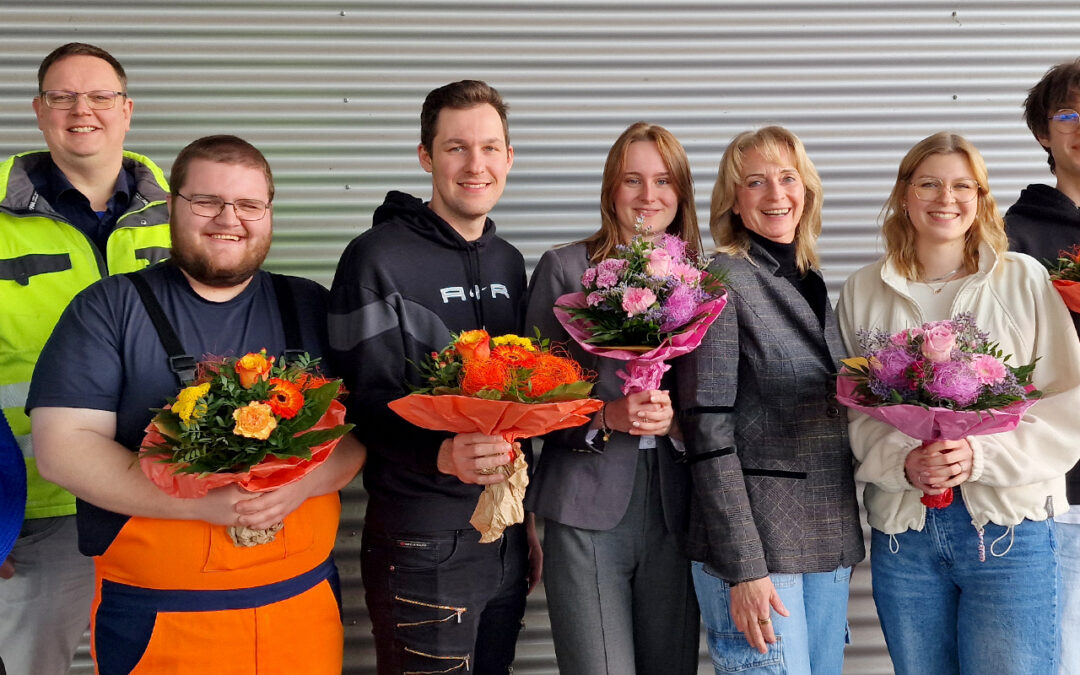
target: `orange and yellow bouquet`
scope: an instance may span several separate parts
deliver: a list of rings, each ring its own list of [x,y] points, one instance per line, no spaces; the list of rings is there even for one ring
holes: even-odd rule
[[[1080,313],[1080,243],[1068,251],[1060,251],[1057,260],[1052,263],[1046,263],[1052,283],[1061,296],[1068,308],[1075,313]]]
[[[276,365],[264,350],[241,357],[200,362],[195,380],[159,409],[147,429],[139,457],[142,470],[165,493],[182,498],[204,497],[210,489],[234,483],[251,492],[268,491],[300,479],[327,459],[339,440],[354,426],[344,423],[345,408],[337,399],[342,392],[341,381],[321,378],[315,367],[318,362],[305,354],[288,364]],[[228,528],[235,542],[273,540],[273,531],[258,536],[244,528]]]
[[[455,433],[478,433],[501,436],[509,442],[587,423],[590,415],[602,406],[602,401],[589,398],[592,374],[585,371],[572,359],[554,352],[544,340],[511,335],[492,337],[484,330],[473,330],[454,336],[450,344],[440,352],[433,352],[419,367],[426,385],[388,404],[396,413],[408,421],[424,428]],[[522,502],[528,482],[526,460],[518,449],[512,462],[499,468],[509,476],[506,481],[487,486],[481,496],[470,522],[482,535],[481,541],[486,543],[498,540],[507,526],[522,522],[525,516]]]

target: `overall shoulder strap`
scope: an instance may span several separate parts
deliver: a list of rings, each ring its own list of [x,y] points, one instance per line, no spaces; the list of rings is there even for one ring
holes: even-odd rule
[[[183,387],[189,386],[195,379],[197,363],[191,355],[186,354],[182,345],[163,309],[146,280],[139,274],[135,272],[124,274],[133,285],[138,293],[147,312],[157,332],[162,345],[168,356],[169,370],[175,374]]]
[[[295,297],[287,277],[279,274],[270,273],[283,325],[285,336],[285,350],[282,356],[283,362],[293,360],[306,352],[303,346]]]

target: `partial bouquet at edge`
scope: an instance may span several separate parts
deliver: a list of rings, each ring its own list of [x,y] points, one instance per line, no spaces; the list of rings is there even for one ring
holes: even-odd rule
[[[926,443],[939,440],[959,440],[968,436],[999,433],[1015,429],[1026,411],[1042,395],[1031,383],[1035,363],[1014,367],[1007,364],[1009,358],[976,325],[973,316],[964,312],[947,321],[931,322],[890,335],[884,331],[860,329],[856,334],[862,356],[844,360],[837,385],[839,402],[889,424],[909,436]],[[952,489],[940,495],[924,495],[921,501],[926,507],[941,508],[952,503]]]
[[[139,457],[142,470],[166,494],[183,498],[203,497],[211,489],[235,483],[249,492],[264,492],[294,482],[322,464],[353,425],[344,423],[346,409],[337,399],[342,392],[341,381],[322,378],[315,368],[317,361],[304,354],[289,364],[277,364],[264,350],[241,357],[199,362],[195,383],[182,389],[159,410],[147,428]],[[271,541],[282,526],[281,522],[264,531],[235,526],[226,529],[237,546],[250,546]]]
[[[390,402],[389,407],[408,422],[424,428],[455,433],[478,433],[501,436],[509,442],[587,423],[590,415],[602,406],[602,402],[588,397],[592,387],[590,376],[572,359],[553,353],[546,341],[511,335],[492,337],[484,330],[473,330],[454,336],[450,345],[439,352],[433,352],[418,366],[426,384],[409,395]],[[526,462],[522,452],[515,449],[513,461],[498,468],[508,476],[506,481],[486,486],[469,522],[482,534],[481,543],[497,541],[507,526],[522,522],[524,518],[523,499],[528,482]]]
[[[626,367],[617,374],[624,380],[623,394],[659,388],[662,376],[670,367],[665,360],[690,352],[699,345],[709,327],[726,304],[727,297],[722,280],[708,270],[708,260],[688,254],[685,241],[666,233],[653,242],[638,233],[628,244],[617,246],[615,255],[586,270],[582,277],[583,292],[561,295],[555,302],[555,315],[569,335],[586,351],[605,357],[627,361]]]
[[[1069,310],[1075,313],[1080,313],[1080,243],[1068,251],[1060,251],[1057,260],[1052,263],[1046,263],[1052,283],[1062,298]]]

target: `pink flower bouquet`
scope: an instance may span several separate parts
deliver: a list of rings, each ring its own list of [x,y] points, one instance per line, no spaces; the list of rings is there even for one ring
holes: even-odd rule
[[[671,367],[664,361],[695,349],[726,303],[723,281],[708,271],[708,261],[687,253],[685,241],[665,233],[654,243],[637,234],[629,244],[617,247],[615,255],[586,270],[582,277],[583,291],[560,296],[555,303],[555,315],[571,337],[586,351],[605,357],[627,361],[626,367],[617,374],[624,380],[623,394],[659,388],[662,375]]]
[[[958,440],[968,436],[992,434],[1015,429],[1026,411],[1042,394],[1033,387],[1031,380],[1035,363],[1016,367],[1007,365],[1009,356],[1002,353],[975,324],[971,314],[960,314],[950,320],[928,323],[890,335],[880,330],[859,330],[857,336],[862,356],[845,360],[837,385],[837,398],[843,404],[889,424],[904,433],[925,443],[940,440]],[[921,502],[932,509],[950,505],[953,496],[950,490],[940,495],[924,495]]]

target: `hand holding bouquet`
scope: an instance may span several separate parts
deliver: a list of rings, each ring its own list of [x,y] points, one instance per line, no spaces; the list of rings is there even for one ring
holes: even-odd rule
[[[708,271],[708,261],[687,253],[685,241],[665,233],[654,242],[638,234],[626,245],[617,246],[615,255],[586,270],[582,277],[583,292],[563,295],[556,300],[555,314],[570,336],[587,351],[606,357],[628,361],[626,370],[618,373],[624,381],[623,394],[659,388],[662,375],[670,368],[664,360],[691,351],[698,345],[726,302],[723,281]]]
[[[845,405],[870,415],[925,443],[938,440],[959,440],[968,436],[997,433],[1015,429],[1024,413],[1042,395],[1031,384],[1034,363],[1016,367],[1007,365],[1009,358],[978,329],[971,314],[961,314],[948,321],[931,322],[890,335],[880,330],[861,330],[856,334],[862,357],[846,359],[838,381],[838,400]],[[921,502],[928,507],[940,508],[952,503],[952,493],[950,489],[941,495],[924,495]]]
[[[544,341],[510,335],[491,338],[485,330],[473,330],[454,337],[450,345],[439,352],[434,352],[419,367],[427,385],[409,395],[391,402],[390,408],[409,422],[425,428],[456,433],[478,433],[501,436],[508,442],[586,423],[590,414],[602,407],[602,402],[588,398],[592,385],[587,374],[572,359],[553,353]],[[488,543],[497,540],[507,526],[522,522],[524,518],[522,502],[528,481],[525,458],[520,450],[515,450],[513,461],[496,469],[507,474],[507,480],[486,487],[469,522],[482,534],[481,542]]]
[[[1080,313],[1080,244],[1073,246],[1072,251],[1060,251],[1058,259],[1052,263],[1047,263],[1050,278],[1055,288],[1061,296],[1069,310],[1075,313]]]
[[[325,461],[341,438],[354,426],[344,423],[345,408],[337,399],[341,391],[341,381],[324,379],[315,372],[316,361],[302,355],[293,365],[276,365],[264,350],[242,357],[200,362],[195,382],[182,390],[156,414],[146,431],[140,454],[141,469],[160,488],[174,497],[202,498],[211,489],[234,483],[252,492],[268,491],[297,480]],[[237,546],[271,541],[280,524],[261,535],[242,527],[227,528]]]

